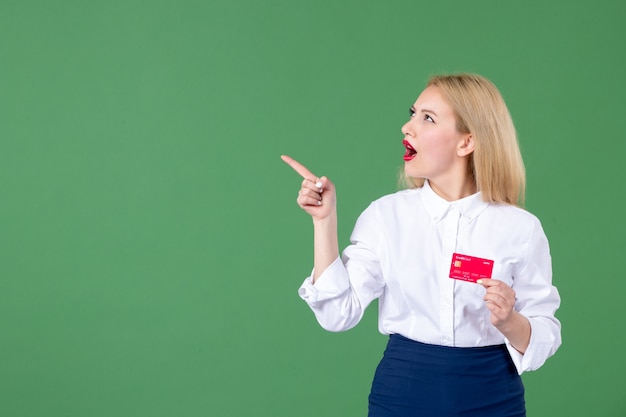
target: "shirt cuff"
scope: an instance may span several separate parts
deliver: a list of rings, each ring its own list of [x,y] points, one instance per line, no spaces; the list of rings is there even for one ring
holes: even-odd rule
[[[550,331],[543,326],[542,323],[530,319],[531,327],[531,335],[529,343],[524,355],[517,351],[511,344],[509,340],[505,338],[506,345],[512,360],[517,370],[520,375],[524,372],[536,370],[541,367],[560,345],[560,341],[556,341]]]
[[[305,279],[298,291],[299,296],[313,308],[317,303],[338,297],[349,289],[349,283],[346,271],[340,257],[337,257],[318,278],[314,284],[312,278],[314,270],[311,275]]]

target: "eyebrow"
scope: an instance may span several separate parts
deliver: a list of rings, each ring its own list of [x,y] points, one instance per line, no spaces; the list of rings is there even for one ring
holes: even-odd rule
[[[436,116],[438,116],[436,112],[432,110],[428,109],[422,109],[421,108],[420,113],[430,113]],[[416,112],[415,106],[411,106],[411,111]]]

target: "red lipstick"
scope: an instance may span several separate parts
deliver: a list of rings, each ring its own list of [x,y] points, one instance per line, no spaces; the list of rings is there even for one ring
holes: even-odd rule
[[[403,158],[405,161],[409,161],[413,159],[416,156],[417,152],[412,146],[405,138],[402,142],[406,150],[406,151]]]

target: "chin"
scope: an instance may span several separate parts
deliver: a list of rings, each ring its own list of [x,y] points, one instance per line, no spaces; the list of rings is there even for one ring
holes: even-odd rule
[[[421,173],[417,170],[414,168],[405,165],[404,170],[404,176],[409,177],[417,179],[421,179],[425,178],[422,173]]]
[[[400,177],[400,185],[405,188],[414,188],[423,186],[425,179],[424,177],[417,175],[411,175],[416,174],[405,170],[403,174]]]
[[[401,184],[404,188],[411,189],[416,188],[420,188],[424,185],[425,179],[423,178],[408,177],[404,177],[401,182]]]

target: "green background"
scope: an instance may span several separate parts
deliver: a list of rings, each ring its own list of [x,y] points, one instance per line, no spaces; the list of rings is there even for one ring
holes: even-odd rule
[[[0,0],[0,416],[365,416],[369,386],[387,339],[376,331],[376,309],[372,307],[358,327],[340,335],[323,331],[296,291],[312,265],[311,222],[294,202],[301,179],[278,159],[283,152],[300,160],[319,175],[328,175],[338,186],[341,247],[345,246],[357,215],[375,198],[394,191],[403,153],[400,130],[410,107],[431,74],[461,71],[483,73],[501,89],[515,120],[528,173],[527,208],[541,219],[552,246],[554,281],[562,295],[563,347],[540,370],[524,375],[529,416],[626,416],[624,345],[624,190],[625,2],[600,0],[589,3],[565,1],[244,1],[70,1]]]

